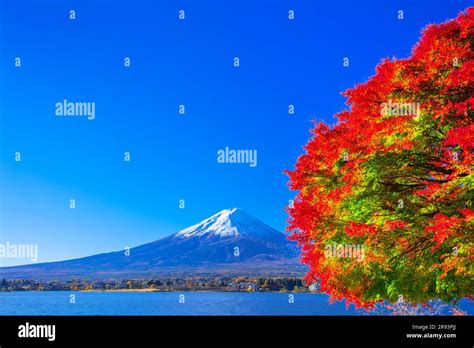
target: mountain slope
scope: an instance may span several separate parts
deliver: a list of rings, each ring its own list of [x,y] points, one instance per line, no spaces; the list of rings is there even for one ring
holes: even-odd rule
[[[273,229],[241,209],[234,208],[224,210],[196,224],[167,237],[130,249],[130,256],[123,251],[95,255],[83,258],[64,261],[4,268],[0,268],[0,278],[12,278],[47,279],[83,277],[92,278],[123,278],[135,276],[171,275],[236,274],[268,274],[283,275],[289,273],[300,273],[303,269],[298,260],[298,251],[294,243],[287,240],[284,234]]]

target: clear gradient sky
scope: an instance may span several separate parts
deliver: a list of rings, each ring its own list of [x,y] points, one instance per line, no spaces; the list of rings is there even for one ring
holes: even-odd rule
[[[425,25],[453,18],[471,2],[462,0],[300,1],[255,0],[143,1],[120,1],[0,0],[0,243],[39,244],[39,262],[73,258],[131,247],[161,238],[199,221],[225,208],[240,207],[277,229],[284,230],[287,216],[283,208],[295,194],[286,188],[287,178],[281,171],[292,167],[308,138],[312,119],[334,122],[333,115],[344,108],[345,101],[340,92],[370,77],[381,57],[407,57]],[[96,102],[96,119],[55,117],[55,103],[63,100]],[[216,163],[216,151],[227,146],[236,149],[257,149],[258,167]],[[2,259],[0,265],[24,264],[29,260]],[[123,57],[131,57],[131,68],[123,68]],[[132,162],[123,162],[124,151],[131,151]],[[288,20],[288,9],[295,9],[295,21]],[[350,67],[342,67],[342,57],[350,57]],[[76,19],[72,21],[67,17],[70,9],[76,10]],[[179,9],[186,10],[186,20],[178,20]],[[241,67],[233,68],[233,57],[240,57]],[[295,104],[295,115],[288,115],[288,104]],[[186,105],[186,115],[178,114],[179,104]],[[185,199],[186,209],[178,209],[178,199]],[[14,57],[21,57],[21,68],[14,67]],[[77,209],[69,209],[70,198],[76,199]],[[14,154],[21,151],[22,162],[14,162]],[[397,20],[397,10],[404,10],[404,20]]]

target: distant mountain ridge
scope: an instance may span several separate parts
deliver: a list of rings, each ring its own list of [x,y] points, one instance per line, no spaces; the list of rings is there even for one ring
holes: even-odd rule
[[[11,267],[0,268],[0,278],[13,279],[35,279],[40,280],[82,278],[101,279],[164,276],[176,276],[247,275],[251,276],[266,275],[298,275],[304,272],[305,267],[299,263],[299,252],[294,242],[288,241],[284,234],[270,227],[255,217],[238,208],[224,210],[198,223],[169,236],[131,249],[129,255],[122,251],[100,254],[72,260]]]

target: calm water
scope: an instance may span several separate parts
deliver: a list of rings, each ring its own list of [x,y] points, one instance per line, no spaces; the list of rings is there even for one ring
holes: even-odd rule
[[[328,296],[320,294],[310,294],[300,293],[294,294],[294,303],[289,303],[289,293],[284,293],[192,292],[184,293],[184,303],[179,302],[181,293],[172,292],[168,293],[153,292],[147,293],[129,292],[10,292],[0,294],[0,315],[355,315],[359,314],[352,305],[348,310],[343,302],[328,304]],[[474,302],[467,300],[461,300],[460,307],[471,315],[474,315]],[[70,304],[70,294],[75,294],[76,304]]]

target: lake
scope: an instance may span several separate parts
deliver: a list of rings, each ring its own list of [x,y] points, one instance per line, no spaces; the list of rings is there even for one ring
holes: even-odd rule
[[[357,315],[361,313],[351,306],[347,310],[344,302],[329,304],[327,295],[306,293],[258,293],[236,292],[186,292],[182,293],[174,292],[75,292],[59,291],[57,292],[6,292],[0,293],[0,315]],[[474,315],[474,302],[463,298],[459,306],[470,315]],[[71,295],[75,295],[75,303],[70,303]],[[290,294],[294,296],[292,303]]]

